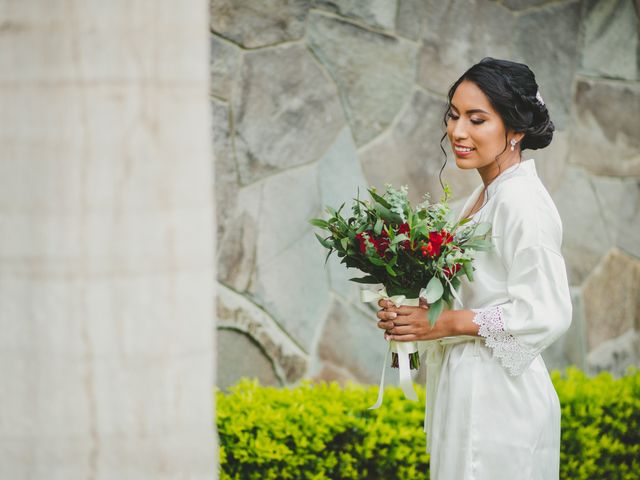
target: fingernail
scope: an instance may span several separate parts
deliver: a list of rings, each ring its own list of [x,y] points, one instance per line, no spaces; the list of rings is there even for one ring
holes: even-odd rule
[[[398,316],[397,315],[395,312],[391,312],[389,316],[390,316],[390,318],[394,319]]]

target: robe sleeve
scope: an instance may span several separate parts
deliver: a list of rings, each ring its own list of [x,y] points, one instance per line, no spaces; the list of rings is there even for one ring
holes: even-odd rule
[[[538,354],[567,331],[571,323],[572,307],[565,262],[561,253],[562,225],[555,206],[543,186],[511,181],[506,191],[502,192],[493,217],[492,239],[498,255],[507,271],[506,290],[509,300],[501,304],[479,309],[470,309],[476,313],[473,322],[480,326],[479,335],[485,338],[486,345],[492,349],[494,355],[512,376],[519,375],[525,371]]]

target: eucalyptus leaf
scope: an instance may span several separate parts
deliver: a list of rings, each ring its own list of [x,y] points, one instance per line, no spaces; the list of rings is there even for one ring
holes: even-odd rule
[[[473,281],[473,268],[471,263],[469,262],[464,262],[463,265],[464,271],[469,281]]]
[[[442,311],[444,307],[444,301],[441,299],[433,303],[429,303],[429,307],[427,311],[430,324],[433,326],[436,322]]]
[[[474,231],[474,235],[481,236],[482,236],[489,232],[491,228],[491,223],[487,222],[477,223],[475,230]]]
[[[433,276],[427,285],[426,290],[426,297],[427,301],[430,305],[435,302],[439,300],[442,296],[444,289],[441,281],[437,276]]]
[[[379,218],[376,222],[375,226],[374,227],[374,233],[377,237],[378,236],[381,234],[382,229],[384,225],[384,222],[382,218]]]
[[[391,243],[393,245],[395,245],[403,241],[408,240],[408,238],[406,234],[400,234],[396,236]]]

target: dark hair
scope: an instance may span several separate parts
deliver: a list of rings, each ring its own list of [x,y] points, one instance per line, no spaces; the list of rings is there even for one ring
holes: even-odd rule
[[[505,147],[498,157],[507,149],[507,131],[523,132],[524,136],[520,142],[521,150],[529,149],[533,150],[544,148],[551,143],[555,127],[551,120],[546,106],[537,101],[536,95],[538,88],[534,74],[526,64],[486,57],[468,69],[450,88],[448,94],[448,105],[444,115],[444,123],[446,127],[452,99],[458,86],[465,80],[470,81],[477,85],[488,98],[492,106],[500,114],[505,126]],[[448,136],[445,131],[440,143]],[[446,165],[446,153],[441,144],[440,149],[444,152]]]

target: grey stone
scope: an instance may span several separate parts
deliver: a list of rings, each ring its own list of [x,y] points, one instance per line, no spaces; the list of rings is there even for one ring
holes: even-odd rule
[[[439,145],[440,138],[445,131],[443,120],[446,104],[441,100],[420,90],[415,90],[407,108],[401,113],[391,130],[384,135],[360,150],[360,157],[368,183],[380,190],[384,190],[384,183],[390,183],[397,187],[406,184],[409,189],[409,198],[413,204],[420,202],[425,193],[430,193],[432,202],[439,200],[443,193],[440,183],[439,174],[445,159]],[[442,182],[449,184],[455,195],[462,195],[466,192],[470,193],[481,180],[477,174],[464,172],[457,167],[452,154],[446,161],[445,168],[442,173]],[[444,138],[442,146],[451,153],[449,140]]]
[[[580,2],[569,2],[567,3],[553,4],[546,8],[519,15],[514,32],[514,38],[510,41],[514,44],[513,60],[522,62],[528,65],[534,73],[541,93],[556,128],[565,129],[571,105],[573,79],[577,68],[578,58],[578,38],[580,23]]]
[[[396,32],[397,34],[413,40],[419,40],[421,37],[422,29],[427,17],[427,4],[422,0],[399,0],[396,21]]]
[[[210,76],[211,80],[210,91],[212,96],[218,97],[227,100],[231,99],[231,92],[241,60],[241,54],[240,49],[226,41],[212,34],[210,44]]]
[[[498,4],[487,0],[425,0],[427,10],[425,25],[422,32],[422,48],[420,54],[418,82],[427,89],[445,95],[455,81],[471,66],[487,56],[498,58],[511,58],[510,46],[514,38],[514,18],[510,11]]]
[[[507,8],[518,11],[534,7],[538,7],[547,4],[556,2],[554,0],[505,0],[501,3]]]
[[[345,21],[314,12],[309,16],[308,39],[310,48],[338,85],[343,105],[357,145],[365,144],[387,128],[395,116],[409,98],[415,74],[416,45],[406,40],[372,32]]]
[[[211,100],[212,112],[213,138],[214,168],[216,211],[217,242],[219,246],[226,227],[230,212],[234,210],[238,187],[237,182],[237,171],[231,143],[229,109],[227,103],[215,100]]]
[[[342,387],[344,387],[351,382],[354,383],[358,383],[357,379],[347,370],[329,362],[324,362],[320,370],[310,378],[312,381],[317,383],[322,382],[336,382]]]
[[[334,144],[318,163],[318,180],[322,207],[327,205],[337,209],[341,204],[345,203],[342,213],[346,218],[352,214],[351,207],[359,191],[361,198],[368,198],[367,184],[358,159],[358,155],[349,129],[345,127],[340,134]],[[334,251],[329,258],[325,267],[328,271],[330,288],[337,294],[354,302],[359,302],[360,285],[349,281],[349,278],[362,276],[358,270],[344,267]],[[326,237],[329,233],[323,230],[315,229],[321,236]],[[326,218],[327,214],[323,212],[318,212],[317,218]]]
[[[613,243],[613,239],[606,227],[599,204],[592,186],[589,175],[579,168],[569,165],[565,168],[565,174],[559,188],[551,195],[557,207],[563,223],[563,237],[562,252],[565,259],[568,273],[568,278],[571,285],[580,285],[598,263],[604,252],[608,250]]]
[[[216,386],[223,391],[234,385],[242,378],[257,378],[262,385],[281,386],[269,359],[260,348],[247,334],[231,329],[225,329],[219,328],[217,332],[218,353]]]
[[[307,49],[300,45],[287,45],[245,54],[240,83],[234,98],[235,145],[241,184],[245,185],[287,168],[316,161],[333,141],[344,124],[342,112],[335,87],[316,64]]]
[[[593,351],[589,353],[588,360],[588,374],[595,375],[605,370],[610,373],[615,377],[620,377],[626,374],[630,366],[640,367],[640,334],[635,330],[630,330],[616,338],[606,341]]]
[[[256,243],[256,264],[249,288],[253,300],[273,316],[277,321],[305,351],[309,351],[328,308],[329,293],[326,273],[323,268],[324,250],[317,240],[308,220],[316,215],[320,207],[316,176],[316,165],[311,165],[290,170],[264,180],[262,195],[257,201],[261,204],[257,227],[258,235]]]
[[[591,274],[583,286],[583,298],[589,349],[593,350],[605,341],[618,337],[630,329],[640,329],[640,297],[638,293],[640,289],[640,260],[632,258],[614,248],[606,256],[598,267]]]
[[[373,27],[389,30],[393,29],[395,24],[397,5],[397,0],[315,0],[315,6],[330,10],[342,16],[359,20]]]
[[[235,209],[230,212],[223,212],[222,216],[225,225],[232,226],[224,229],[222,238],[217,245],[217,272],[219,281],[240,292],[245,292],[248,288],[254,271],[259,222],[258,220],[261,216],[263,184],[258,183],[238,190],[235,202]]]
[[[377,318],[375,314],[367,315],[360,310],[334,297],[317,347],[317,355],[324,362],[328,362],[346,370],[361,383],[377,383],[379,380],[384,358],[388,345],[384,339],[382,330],[377,327]]]
[[[632,2],[628,0],[617,0],[607,1],[589,0],[585,5],[585,13],[583,23],[584,35],[582,55],[582,70],[586,75],[634,80],[639,78],[639,70],[638,59],[640,23]]]
[[[247,298],[219,284],[216,306],[217,316],[217,325],[219,329],[232,329],[248,335],[255,344],[259,345],[261,354],[267,358],[260,363],[268,363],[271,367],[265,372],[275,375],[278,383],[285,384],[294,382],[302,378],[307,369],[308,361],[308,356],[268,314],[253,303]],[[232,347],[225,345],[225,352],[228,356],[219,355],[218,367],[222,369],[231,367],[232,371],[236,368],[231,362],[241,355],[233,351],[238,345],[233,343]],[[261,378],[265,376],[262,365],[245,364],[244,359],[239,359],[239,365],[243,371]],[[242,348],[236,348],[242,353]]]
[[[310,0],[263,0],[259,2],[248,0],[210,0],[210,22],[212,31],[247,48],[256,48],[301,38],[304,34],[305,20],[310,4]]]
[[[623,179],[612,177],[594,177],[592,181],[608,231],[612,236],[614,244],[629,254],[640,258],[640,182],[636,179]]]
[[[572,146],[569,159],[570,163],[583,165],[596,175],[608,175],[619,176],[640,175],[640,138],[637,119],[640,108],[640,84],[613,81],[581,79],[576,82],[575,93],[575,106],[572,124]]]
[[[571,288],[572,310],[572,322],[567,332],[545,350],[541,353],[547,367],[550,371],[555,369],[562,370],[570,365],[574,365],[583,370],[586,368],[587,344],[586,335],[586,331],[584,323],[584,314],[582,306],[581,292],[579,288]]]
[[[531,158],[535,158],[536,169],[543,183],[549,192],[553,193],[559,188],[563,178],[569,153],[569,143],[570,135],[567,131],[556,130],[553,135],[552,143],[544,149],[532,150],[524,150],[522,154],[522,159]]]

